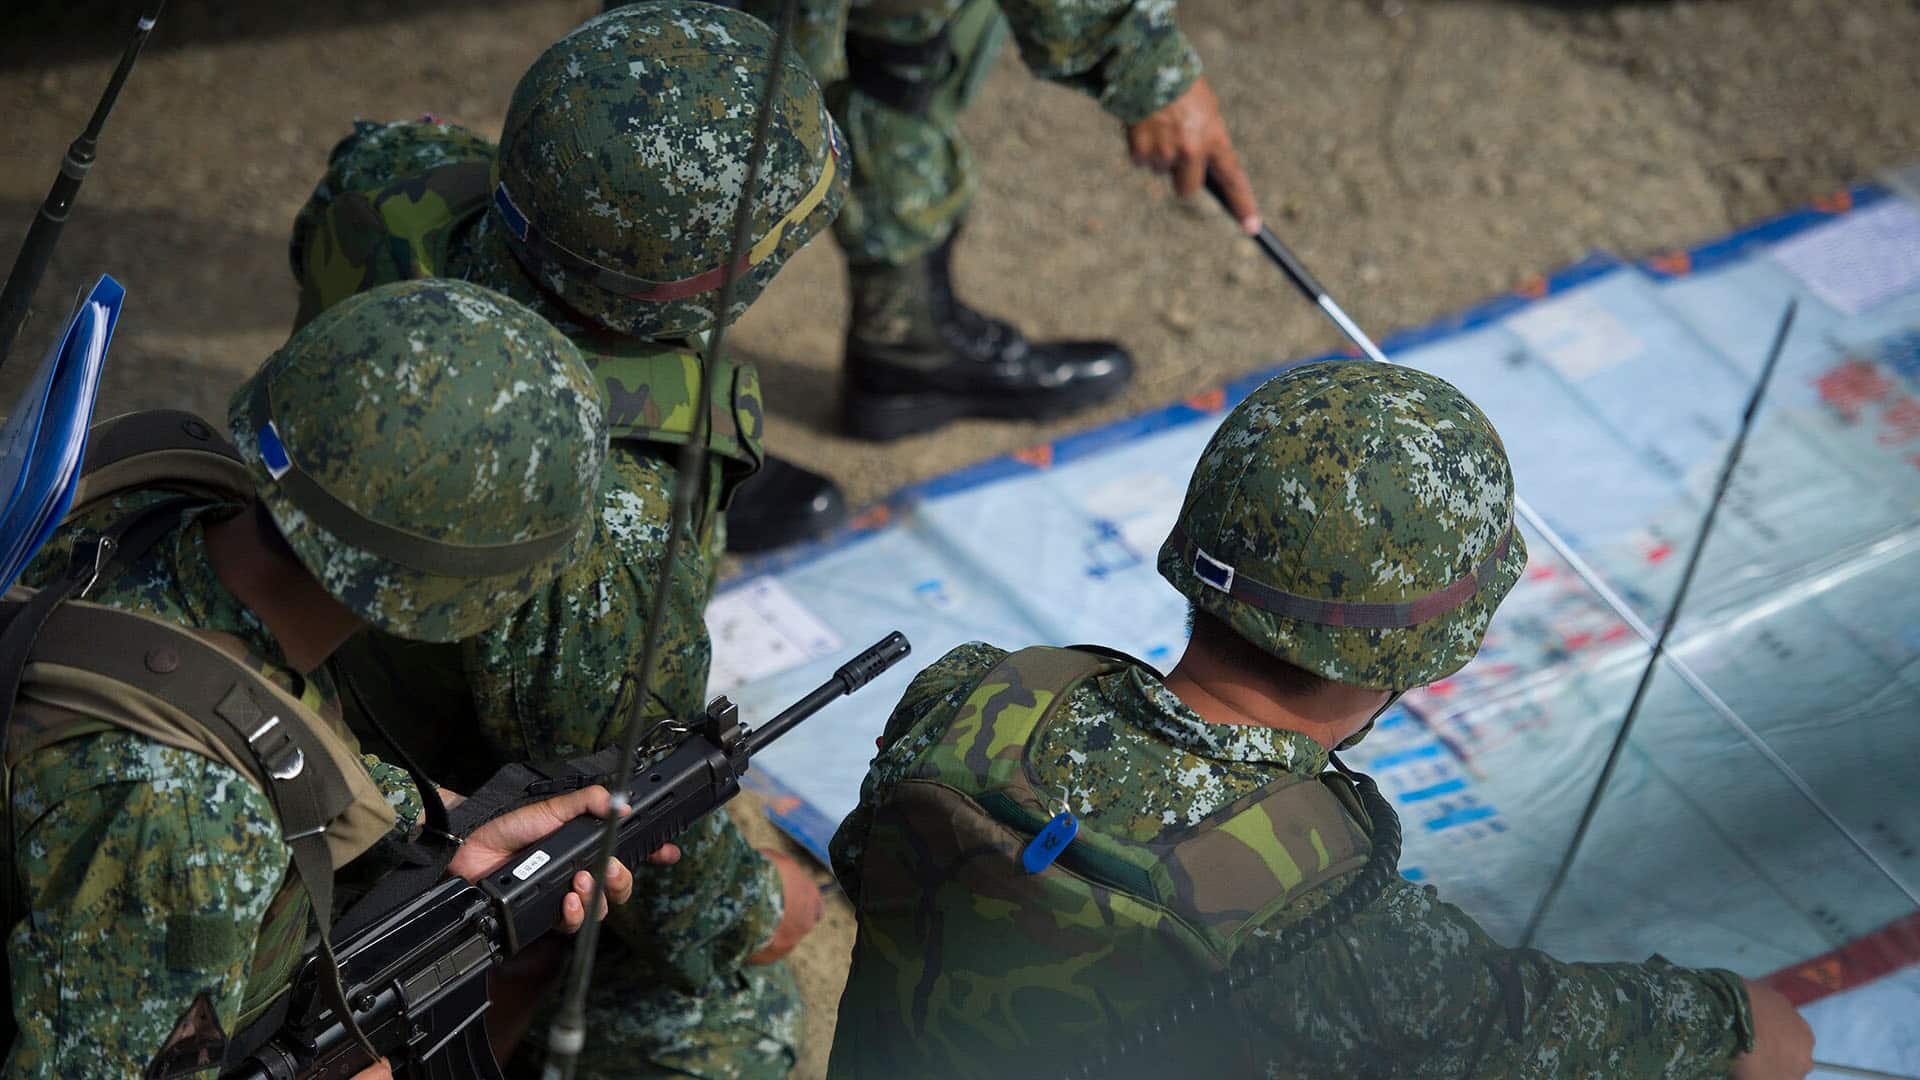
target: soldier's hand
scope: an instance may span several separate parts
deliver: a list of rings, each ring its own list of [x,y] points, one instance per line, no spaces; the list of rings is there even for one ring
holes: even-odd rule
[[[1241,165],[1219,109],[1218,99],[1204,76],[1200,77],[1179,97],[1146,118],[1125,128],[1132,163],[1172,177],[1176,192],[1184,198],[1199,192],[1210,170],[1220,184],[1228,208],[1248,236],[1258,233],[1262,223],[1251,185]]]
[[[395,1080],[388,1059],[381,1059],[354,1076],[351,1080]]]
[[[790,856],[776,850],[761,848],[761,852],[776,868],[780,877],[784,899],[784,913],[781,921],[768,945],[748,958],[750,964],[768,964],[786,956],[819,921],[824,909],[820,888],[804,866]]]
[[[611,810],[611,796],[604,786],[594,785],[507,812],[473,831],[448,864],[449,872],[473,882],[505,865],[515,853],[585,813],[604,818]],[[576,873],[571,892],[564,898],[557,928],[570,934],[582,925],[592,890],[592,877],[584,871]],[[608,861],[606,901],[623,904],[631,897],[634,882],[630,871],[617,859]],[[680,854],[678,847],[668,843],[648,856],[648,862],[665,865],[678,861]],[[599,915],[604,916],[606,905],[603,901]]]
[[[1733,1061],[1731,1076],[1737,1080],[1800,1080],[1812,1070],[1814,1037],[1810,1027],[1794,1007],[1782,994],[1763,984],[1748,980],[1745,985],[1750,998],[1754,1032],[1754,1048]]]

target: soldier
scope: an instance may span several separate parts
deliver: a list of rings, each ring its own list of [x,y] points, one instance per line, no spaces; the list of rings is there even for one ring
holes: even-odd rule
[[[1111,1052],[1143,1073],[1167,1053],[1196,1076],[1681,1076],[1800,1077],[1810,1068],[1811,1033],[1780,994],[1725,971],[1647,964],[1577,964],[1498,945],[1464,913],[1397,875],[1398,823],[1370,781],[1327,769],[1332,750],[1356,743],[1401,693],[1453,673],[1476,653],[1491,615],[1526,566],[1506,452],[1484,414],[1447,382],[1417,371],[1356,361],[1306,365],[1265,383],[1225,419],[1201,458],[1158,568],[1192,605],[1192,643],[1169,676],[1107,650],[961,646],[919,675],[892,716],[855,810],[832,840],[835,871],[857,909],[859,928],[831,1063],[836,1076],[1071,1074]],[[1128,1059],[1122,1036],[1170,1026],[1174,1043]]]
[[[681,721],[701,711],[710,652],[703,617],[722,544],[722,511],[741,477],[760,460],[761,397],[751,365],[720,365],[701,355],[699,338],[721,320],[716,297],[760,96],[771,68],[772,33],[750,15],[689,0],[670,0],[623,9],[586,22],[539,57],[517,86],[498,145],[450,124],[357,124],[297,220],[292,250],[304,319],[373,283],[436,274],[486,283],[533,306],[582,347],[609,405],[613,443],[595,536],[587,555],[498,625],[455,648],[419,647],[373,634],[356,643],[349,665],[385,698],[368,704],[411,750],[436,752],[426,768],[451,776],[488,771],[502,759],[574,757],[618,740],[624,716],[615,695],[639,655],[664,551],[678,445],[693,435],[695,376],[706,363],[713,467],[674,571],[648,722]],[[633,903],[615,914],[595,976],[584,1076],[633,1076],[651,1069],[705,1076],[784,1074],[797,1059],[801,998],[781,958],[820,917],[818,886],[791,857],[754,851],[724,813],[713,813],[680,839],[684,857],[670,872],[646,876]],[[730,319],[739,315],[789,258],[836,215],[847,189],[844,150],[817,87],[794,59],[787,62]],[[449,757],[467,747],[477,762]]]
[[[845,430],[858,437],[883,440],[932,430],[960,416],[1047,419],[1090,406],[1118,394],[1132,375],[1133,360],[1119,344],[1108,341],[1029,342],[1013,325],[974,310],[954,295],[951,252],[978,181],[957,123],[989,71],[1010,25],[1026,66],[1038,76],[1087,92],[1123,124],[1128,153],[1135,164],[1169,175],[1183,197],[1199,191],[1210,168],[1222,185],[1234,216],[1250,235],[1261,227],[1257,206],[1196,53],[1175,23],[1172,0],[896,0],[886,3],[802,0],[794,36],[850,140],[853,162],[851,195],[834,231],[847,258],[852,305],[844,352],[842,406]],[[771,22],[777,19],[782,0],[743,0],[744,8]]]
[[[592,378],[568,341],[519,304],[473,285],[438,282],[391,285],[339,306],[295,336],[234,396],[228,418],[237,453],[194,418],[162,427],[186,439],[179,470],[134,478],[131,458],[105,465],[117,439],[104,436],[90,449],[89,503],[28,572],[41,589],[8,594],[0,656],[7,701],[8,970],[13,1002],[7,1077],[184,1076],[221,1063],[229,1040],[263,1016],[297,970],[311,917],[324,931],[340,896],[378,875],[421,822],[421,794],[403,769],[358,752],[322,662],[348,637],[366,626],[427,641],[467,637],[521,602],[585,549],[607,434]],[[504,815],[467,838],[449,868],[472,881],[574,815],[607,812],[606,790],[592,789]],[[590,882],[581,874],[561,913],[563,929],[580,925]],[[632,875],[616,864],[608,877],[616,903],[631,891]]]

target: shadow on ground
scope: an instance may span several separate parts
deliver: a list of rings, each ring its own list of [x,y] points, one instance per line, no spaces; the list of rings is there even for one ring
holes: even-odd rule
[[[174,0],[164,6],[157,27],[146,48],[159,52],[242,40],[283,36],[434,14],[469,14],[477,8],[507,7],[519,0],[338,0],[316,4],[263,3],[252,0]],[[0,7],[0,71],[116,56],[125,48],[138,18],[153,0],[11,0]]]

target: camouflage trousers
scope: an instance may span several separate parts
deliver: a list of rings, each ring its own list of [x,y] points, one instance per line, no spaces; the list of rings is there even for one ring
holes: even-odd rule
[[[799,988],[785,962],[741,968],[700,995],[655,994],[605,969],[611,957],[604,950],[596,961],[595,981],[589,993],[586,1021],[587,1038],[575,1075],[583,1080],[626,1080],[645,1077],[696,1077],[705,1080],[767,1080],[787,1076],[798,1061],[803,1015]],[[511,1080],[529,1080],[540,1075],[545,1056],[544,1043],[552,1012],[539,1015],[505,1071]]]
[[[833,228],[851,264],[904,264],[928,252],[949,237],[967,209],[977,185],[974,164],[958,128],[958,118],[974,98],[1007,35],[1007,22],[995,0],[802,0],[793,38],[796,50],[825,89],[832,112],[850,141],[854,164],[849,197]],[[924,108],[909,110],[879,99],[852,75],[854,68],[880,71],[893,82],[915,85],[923,96]],[[779,18],[779,0],[744,0],[740,7],[770,23]],[[920,51],[936,54],[916,58],[909,54],[944,37],[947,48]]]

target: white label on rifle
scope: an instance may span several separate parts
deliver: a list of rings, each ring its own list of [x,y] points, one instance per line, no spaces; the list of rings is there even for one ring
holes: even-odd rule
[[[511,873],[516,880],[525,881],[551,860],[550,854],[542,850],[534,853],[521,862]]]

